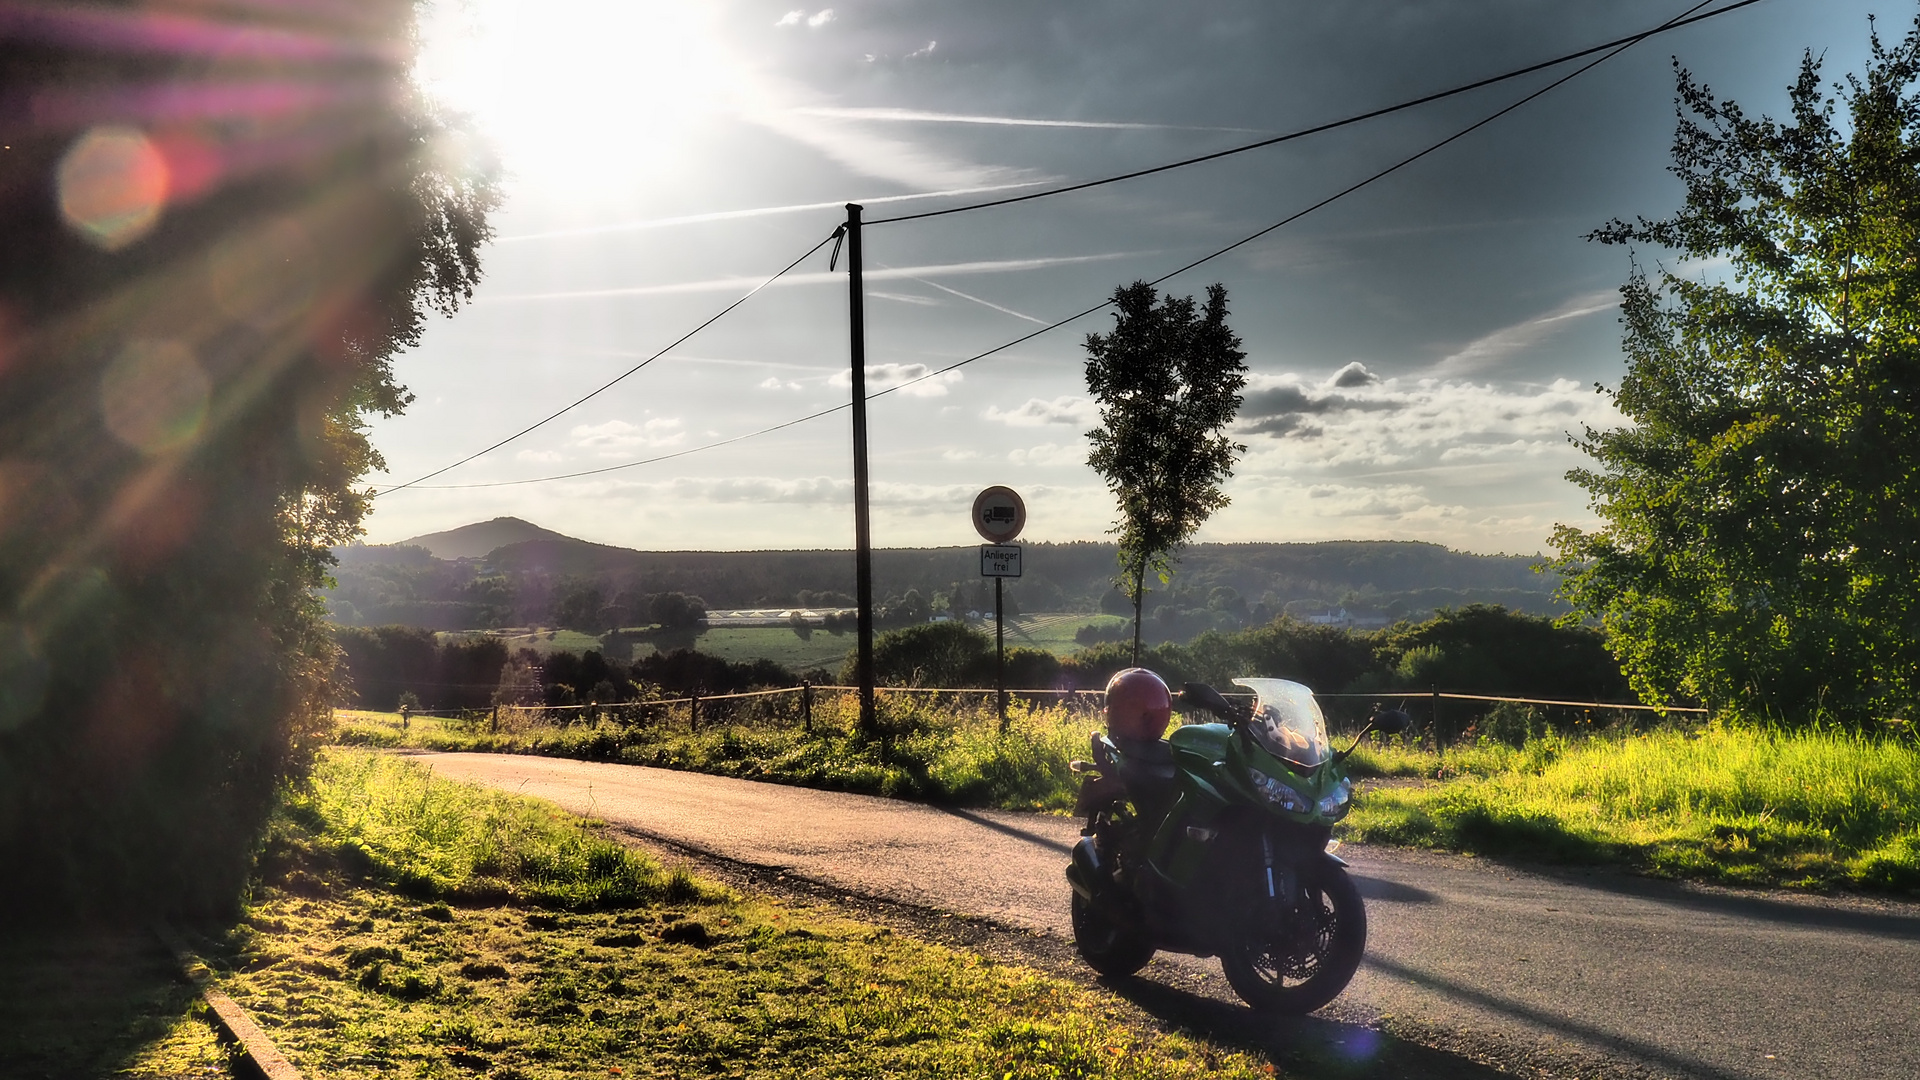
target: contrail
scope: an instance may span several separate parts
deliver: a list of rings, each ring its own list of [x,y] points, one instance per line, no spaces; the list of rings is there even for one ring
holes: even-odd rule
[[[802,114],[838,119],[890,122],[921,122],[1030,127],[1120,130],[1155,130],[1210,131],[1245,133],[1266,133],[1263,129],[1131,122],[1078,121],[945,113],[894,108],[801,107],[789,111]]]
[[[871,269],[864,273],[866,281],[903,279],[920,280],[929,275],[954,275],[1013,272],[1057,266],[1107,261],[1132,257],[1140,252],[1114,252],[1105,254],[968,262],[928,266]],[[528,301],[681,294],[715,291],[733,291],[763,283],[762,279],[732,277],[693,282],[573,291],[517,294],[475,298],[474,304]],[[845,273],[815,272],[800,274],[789,274],[767,285],[771,287],[845,283]]]
[[[734,210],[523,234],[495,238],[494,243],[509,243],[652,229],[692,224],[840,208],[850,202],[866,206],[934,198],[996,192],[1038,186],[1049,181],[1035,180],[1025,182],[962,188],[930,192]]]

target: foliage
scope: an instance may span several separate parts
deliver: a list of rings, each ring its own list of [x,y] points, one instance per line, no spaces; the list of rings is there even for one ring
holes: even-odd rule
[[[353,485],[381,460],[367,441],[367,417],[398,413],[411,399],[392,379],[391,357],[419,340],[430,311],[450,311],[471,293],[495,195],[489,172],[421,98],[410,74],[415,12],[411,0],[380,0],[348,7],[252,6],[211,13],[219,51],[112,36],[9,35],[0,47],[8,100],[89,100],[89,109],[39,115],[9,135],[0,203],[0,463],[0,663],[7,688],[0,717],[0,903],[79,914],[111,907],[231,905],[277,786],[302,768],[327,723],[335,647],[320,619],[330,548],[356,536],[370,496]],[[215,100],[227,113],[154,108],[152,101]],[[233,94],[233,86],[310,87],[298,96]],[[159,23],[114,22],[150,34]]]
[[[1604,526],[1591,533],[1564,526],[1555,534],[1567,595],[1581,611],[1600,618],[1637,691],[1651,701],[1693,697],[1731,714],[1782,721],[1827,717],[1849,722],[1908,714],[1920,685],[1920,577],[1912,540],[1920,531],[1920,346],[1913,331],[1920,305],[1920,218],[1912,210],[1920,201],[1920,21],[1904,40],[1889,49],[1876,36],[1866,72],[1823,87],[1819,60],[1808,53],[1790,93],[1790,120],[1754,119],[1680,70],[1673,172],[1687,185],[1684,207],[1663,221],[1613,222],[1593,235],[1602,242],[1658,244],[1699,265],[1725,260],[1725,274],[1692,280],[1665,269],[1652,281],[1637,269],[1622,291],[1629,370],[1613,398],[1632,425],[1587,435],[1582,445],[1597,467],[1569,474],[1590,492]]]
[[[1920,748],[1909,739],[1879,738],[1829,729],[1789,731],[1716,726],[1698,734],[1668,730],[1577,739],[1554,736],[1528,741],[1519,751],[1496,745],[1465,756],[1448,751],[1449,765],[1464,777],[1440,786],[1369,791],[1358,803],[1347,834],[1357,840],[1435,846],[1486,854],[1571,862],[1621,862],[1666,875],[1734,883],[1920,890]]]
[[[370,783],[324,769],[311,807],[284,816],[278,831],[309,838],[264,870],[248,919],[209,955],[222,989],[256,1017],[304,1073],[348,1080],[472,1075],[542,1080],[565,1077],[783,1075],[1122,1080],[1151,1077],[1252,1079],[1274,1074],[1253,1058],[1122,1015],[1108,996],[973,954],[925,944],[821,909],[740,898],[696,879],[599,910],[530,911],[477,898],[458,906],[412,896],[343,872],[324,857],[324,840],[356,829],[365,795],[381,808],[385,827],[402,832],[393,878],[432,878],[441,866],[472,864],[475,850],[516,850],[529,827],[606,844],[578,821],[530,800],[435,781],[431,828],[415,830],[408,805],[425,771],[393,761]],[[646,858],[618,848],[606,858],[673,882]]]
[[[369,875],[417,898],[519,904],[574,909],[627,907],[663,899],[688,900],[708,895],[682,871],[669,873],[652,860],[582,826],[577,819],[530,800],[432,777],[431,771],[411,761],[363,751],[333,750],[323,756],[309,784],[292,793],[262,855],[263,872],[274,875],[302,858],[333,856],[346,872]]]
[[[1203,310],[1190,298],[1160,297],[1152,286],[1140,281],[1114,291],[1115,325],[1109,333],[1088,335],[1085,376],[1090,394],[1100,407],[1100,426],[1088,434],[1092,447],[1087,463],[1106,480],[1118,503],[1118,552],[1122,584],[1134,606],[1134,653],[1139,653],[1141,603],[1149,570],[1168,581],[1171,559],[1211,514],[1229,503],[1220,485],[1230,477],[1236,454],[1245,450],[1222,434],[1238,410],[1247,370],[1239,340],[1226,325],[1227,295],[1223,285],[1210,285]]]

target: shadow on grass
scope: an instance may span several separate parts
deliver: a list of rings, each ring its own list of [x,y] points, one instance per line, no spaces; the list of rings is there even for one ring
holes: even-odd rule
[[[1423,1080],[1493,1080],[1510,1075],[1458,1054],[1401,1039],[1366,1026],[1318,1017],[1267,1017],[1237,1003],[1229,1003],[1144,978],[1103,980],[1111,991],[1161,1019],[1224,1046],[1260,1052],[1289,1073],[1318,1077],[1417,1077]]]
[[[22,1080],[90,1080],[107,1075],[139,1077],[145,1070],[123,1073],[130,1060],[169,1033],[196,1006],[195,989],[181,979],[174,963],[148,931],[118,927],[80,930],[12,924],[0,936],[0,1076]]]

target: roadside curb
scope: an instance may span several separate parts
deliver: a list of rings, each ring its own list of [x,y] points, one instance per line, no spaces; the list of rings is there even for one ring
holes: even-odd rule
[[[155,922],[152,928],[155,935],[174,956],[186,978],[199,989],[211,1012],[215,1026],[240,1045],[254,1072],[267,1080],[304,1080],[302,1074],[278,1049],[268,1036],[236,1002],[213,986],[209,967],[197,957],[185,941],[166,922]]]

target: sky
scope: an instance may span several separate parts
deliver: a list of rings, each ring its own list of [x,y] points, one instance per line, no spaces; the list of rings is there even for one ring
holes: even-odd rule
[[[1129,171],[1389,105],[1655,26],[1692,6],[1682,0],[1190,0],[820,1],[446,0],[429,15],[419,81],[447,108],[465,115],[502,161],[504,198],[473,301],[395,363],[416,399],[404,415],[373,424],[388,486],[440,469],[544,417],[669,345],[821,241],[859,201],[869,221]],[[1584,239],[1610,218],[1669,214],[1683,194],[1669,166],[1675,58],[1724,97],[1778,115],[1804,49],[1824,56],[1831,77],[1861,66],[1872,13],[1896,39],[1915,11],[1887,0],[1768,0],[1644,43],[1394,174],[1161,286],[1179,296],[1224,283],[1251,372],[1234,437],[1247,447],[1199,541],[1423,540],[1471,551],[1537,553],[1557,524],[1594,525],[1584,492],[1564,478],[1586,461],[1571,438],[1622,421],[1603,393],[1623,374],[1616,305],[1631,253]],[[367,537],[376,544],[508,514],[594,541],[652,550],[851,547],[851,420],[845,410],[756,438],[580,479],[516,483],[690,451],[847,402],[850,384],[845,263],[828,269],[829,245],[707,329],[579,408],[474,461],[378,499]],[[1479,120],[1566,72],[1556,69],[1318,136],[1092,191],[864,230],[869,391],[894,385],[1010,341],[1262,229]],[[966,512],[980,488],[1005,483],[1025,497],[1028,541],[1100,539],[1113,524],[1114,499],[1086,463],[1086,434],[1099,420],[1083,384],[1084,338],[1113,324],[1104,311],[870,404],[873,539],[881,547],[977,543]]]

